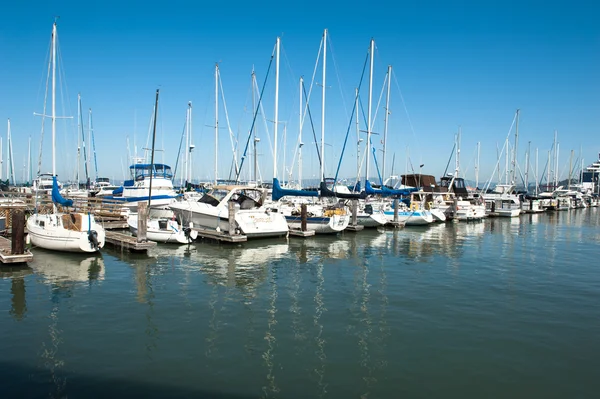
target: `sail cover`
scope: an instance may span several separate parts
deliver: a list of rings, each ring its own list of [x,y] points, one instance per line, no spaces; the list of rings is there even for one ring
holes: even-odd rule
[[[63,198],[59,191],[59,189],[57,181],[56,176],[53,176],[52,200],[53,202],[66,207],[71,207],[73,206],[73,202],[72,200]]]

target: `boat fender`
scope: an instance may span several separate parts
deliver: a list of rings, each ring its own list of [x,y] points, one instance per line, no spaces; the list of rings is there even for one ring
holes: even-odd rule
[[[95,250],[97,250],[99,249],[98,236],[97,232],[94,230],[90,230],[88,233],[88,239],[90,243]]]
[[[428,208],[430,211],[433,207],[433,202],[431,201],[429,202],[428,203]]]

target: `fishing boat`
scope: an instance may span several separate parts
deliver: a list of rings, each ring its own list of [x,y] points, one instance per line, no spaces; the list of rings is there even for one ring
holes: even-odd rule
[[[206,193],[198,200],[179,201],[172,203],[170,207],[179,223],[184,226],[190,226],[194,228],[225,232],[229,230],[229,204],[233,203],[235,214],[235,229],[241,234],[245,235],[249,238],[281,236],[288,235],[288,226],[283,214],[272,212],[263,205],[267,194],[266,189],[239,185],[222,186],[218,185],[213,187],[210,191]]]
[[[31,243],[36,246],[51,250],[74,252],[96,252],[105,245],[105,230],[95,219],[91,213],[65,212],[58,212],[57,204],[68,210],[73,205],[73,201],[63,198],[60,193],[56,173],[56,148],[55,144],[56,132],[56,115],[55,111],[56,75],[57,28],[56,21],[53,25],[51,51],[52,95],[51,115],[52,133],[52,212],[48,214],[40,214],[38,209],[27,220],[27,228]]]

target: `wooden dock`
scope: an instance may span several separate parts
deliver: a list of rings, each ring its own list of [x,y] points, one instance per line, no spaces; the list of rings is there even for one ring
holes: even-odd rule
[[[139,243],[137,237],[125,234],[112,231],[105,231],[105,243],[112,245],[116,248],[127,249],[136,252],[145,251],[151,248],[153,248],[158,244],[155,242],[146,240]]]
[[[33,255],[29,250],[25,250],[23,254],[12,254],[12,242],[8,239],[0,236],[0,262],[4,264],[8,264],[23,263],[29,262],[33,260]]]
[[[248,236],[240,234],[235,235],[231,235],[226,232],[218,232],[215,230],[209,230],[201,228],[193,228],[194,231],[198,232],[198,236],[204,239],[215,240],[221,242],[233,243],[246,242]]]

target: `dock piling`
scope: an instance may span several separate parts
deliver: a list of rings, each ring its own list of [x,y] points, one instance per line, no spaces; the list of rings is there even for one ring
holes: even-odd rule
[[[137,236],[137,242],[139,243],[147,241],[147,227],[148,209],[148,205],[146,201],[140,201],[138,203]]]
[[[303,232],[307,231],[307,204],[303,203],[302,205],[301,203],[301,231],[303,231]]]
[[[11,222],[12,226],[11,233],[11,251],[12,255],[24,255],[24,239],[25,215],[23,209],[14,209],[12,213],[12,218]]]
[[[228,204],[228,213],[229,231],[229,235],[234,237],[235,233],[235,224],[236,226],[235,217],[236,211],[235,206],[235,202],[231,201]]]

